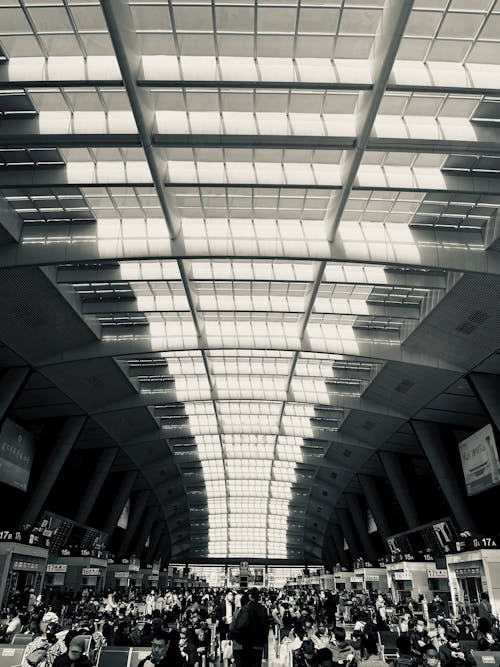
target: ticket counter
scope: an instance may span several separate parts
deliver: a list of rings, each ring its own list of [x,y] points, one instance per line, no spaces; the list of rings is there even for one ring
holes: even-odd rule
[[[437,595],[442,600],[444,609],[445,611],[449,610],[449,605],[451,601],[451,595],[448,569],[428,569],[427,573],[430,596],[429,600],[431,600]]]
[[[340,571],[334,573],[335,588],[340,591],[345,590],[350,591],[352,588],[351,579],[354,575],[354,571]]]
[[[16,542],[1,542],[0,547],[0,599],[2,607],[6,606],[11,596],[17,591],[22,591],[26,588],[33,589],[36,595],[42,592],[48,556],[48,550],[44,548],[28,545]]]
[[[429,566],[428,562],[403,561],[395,563],[390,563],[386,566],[388,585],[393,597],[396,602],[401,602],[411,597],[416,600],[422,593],[428,601],[430,594],[428,577],[427,573]]]
[[[498,616],[500,612],[500,549],[480,549],[447,555],[446,559],[449,575],[449,579],[453,610],[456,615],[462,611],[468,613],[476,613],[481,594],[485,592],[488,594],[494,615]]]
[[[107,560],[100,558],[80,556],[59,556],[51,559],[47,566],[46,582],[46,586],[55,587],[64,587],[69,589],[78,590],[85,588],[89,589],[96,594],[103,593],[106,575]]]
[[[353,584],[353,590],[377,591],[383,593],[388,591],[387,573],[385,568],[377,568],[363,567],[354,569],[354,577],[351,577],[351,581],[356,577],[356,588]]]

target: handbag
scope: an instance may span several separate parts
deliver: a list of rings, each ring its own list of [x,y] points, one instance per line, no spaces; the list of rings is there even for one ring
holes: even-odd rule
[[[47,653],[47,648],[41,647],[36,649],[28,656],[27,656],[26,660],[29,665],[33,667],[37,667],[45,658]]]
[[[231,640],[223,640],[222,645],[222,659],[225,660],[231,660],[233,656],[233,644]]]

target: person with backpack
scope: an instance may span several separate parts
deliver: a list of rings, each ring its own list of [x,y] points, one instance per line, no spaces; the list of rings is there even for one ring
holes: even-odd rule
[[[235,667],[244,667],[244,629],[247,622],[245,608],[249,601],[249,597],[248,593],[243,593],[240,598],[240,607],[235,612],[229,628],[229,636],[233,643],[233,658],[235,663]]]

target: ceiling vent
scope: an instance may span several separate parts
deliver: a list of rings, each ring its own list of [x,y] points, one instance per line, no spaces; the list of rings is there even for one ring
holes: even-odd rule
[[[489,319],[490,319],[490,315],[482,311],[475,311],[470,314],[466,320],[456,327],[456,331],[465,335],[469,335],[473,333],[477,328]]]
[[[416,384],[414,382],[408,379],[403,379],[395,388],[395,390],[400,393],[405,394]]]

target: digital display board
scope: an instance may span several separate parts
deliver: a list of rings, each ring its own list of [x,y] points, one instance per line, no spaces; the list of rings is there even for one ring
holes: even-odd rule
[[[390,553],[389,560],[429,561],[443,558],[446,554],[456,551],[456,543],[459,538],[458,531],[449,517],[442,519],[396,535],[389,537],[387,541]]]

